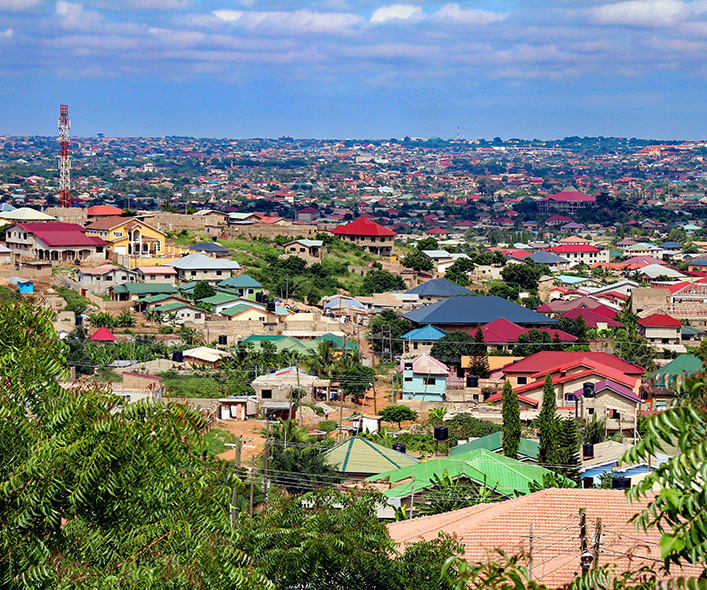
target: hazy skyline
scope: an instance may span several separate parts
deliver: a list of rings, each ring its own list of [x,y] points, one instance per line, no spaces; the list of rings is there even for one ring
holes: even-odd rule
[[[463,138],[493,137],[550,138],[574,135],[707,139],[707,122],[702,114],[707,73],[707,0],[631,0],[618,2],[569,0],[509,0],[452,2],[314,1],[209,0],[0,0],[0,135],[55,135],[59,103],[69,104],[73,135],[159,136],[196,134],[202,137],[309,137],[328,138],[455,137],[459,126]]]

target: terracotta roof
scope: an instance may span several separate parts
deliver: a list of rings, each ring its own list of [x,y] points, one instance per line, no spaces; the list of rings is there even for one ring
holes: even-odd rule
[[[339,225],[331,232],[336,235],[381,236],[393,236],[397,235],[395,232],[369,219],[363,217],[344,225]]]
[[[106,328],[101,326],[89,339],[90,341],[99,342],[116,342],[116,337]]]
[[[635,513],[646,508],[652,497],[631,504],[622,491],[594,489],[547,489],[517,498],[488,504],[482,504],[437,515],[417,518],[388,524],[388,530],[393,540],[402,544],[436,539],[441,531],[455,537],[464,547],[463,558],[469,562],[498,558],[495,549],[501,549],[509,554],[529,553],[529,544],[531,525],[533,533],[533,579],[552,588],[569,584],[580,570],[579,523],[579,508],[586,508],[589,539],[593,536],[597,519],[602,518],[603,531],[599,564],[615,564],[618,571],[635,570],[645,565],[655,571],[661,579],[667,577],[660,568],[660,532],[654,528],[647,531],[637,530],[630,520]],[[671,567],[673,576],[699,576],[702,568],[689,566],[682,569]]]
[[[86,210],[88,216],[114,216],[123,214],[123,209],[110,205],[96,205],[90,207]]]
[[[484,337],[484,342],[491,343],[501,343],[516,342],[521,334],[527,334],[530,330],[522,327],[503,317],[481,326],[482,333]],[[553,339],[556,335],[563,341],[577,341],[576,337],[561,330],[555,329],[539,329],[540,332],[548,332]],[[475,332],[468,332],[473,335]]]
[[[134,218],[119,216],[114,216],[95,221],[87,226],[86,225],[86,229],[97,230],[108,230],[112,229],[129,221]]]

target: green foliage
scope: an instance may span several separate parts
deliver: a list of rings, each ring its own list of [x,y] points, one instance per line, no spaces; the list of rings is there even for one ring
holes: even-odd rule
[[[647,426],[646,436],[622,457],[622,462],[631,463],[647,461],[649,457],[661,451],[668,445],[678,447],[679,454],[655,469],[628,492],[629,499],[637,499],[648,496],[656,485],[660,491],[649,503],[648,507],[635,517],[636,524],[642,528],[655,527],[661,532],[661,555],[667,568],[672,564],[697,564],[707,562],[707,547],[704,542],[707,531],[707,488],[703,485],[707,471],[707,389],[703,375],[686,379],[686,396],[664,411],[650,417]]]
[[[221,454],[229,449],[226,443],[236,443],[237,438],[234,434],[226,430],[219,428],[213,428],[204,435],[204,440],[207,446],[207,454],[210,456]]]
[[[613,347],[614,354],[625,361],[636,364],[645,369],[648,374],[656,369],[654,361],[657,355],[656,351],[645,339],[641,337],[638,331],[637,326],[627,323],[625,328],[618,329],[614,332]]]
[[[416,248],[421,251],[426,250],[437,250],[439,247],[438,241],[433,237],[426,237],[419,240],[416,245]]]
[[[520,290],[517,284],[501,283],[494,283],[489,290],[489,295],[493,295],[512,301],[518,301]]]
[[[581,460],[579,454],[579,436],[575,420],[571,417],[559,420],[558,431],[559,429],[558,445],[555,457],[555,462],[561,466],[556,469],[560,474],[573,481],[579,484],[580,476]]]
[[[369,367],[365,367],[355,362],[351,367],[345,369],[340,372],[339,382],[344,396],[351,396],[355,402],[359,398],[365,395],[368,390],[373,384],[376,374],[375,370]]]
[[[120,314],[115,318],[115,326],[120,327],[131,327],[135,326],[135,319],[133,315],[130,311],[126,309]]]
[[[450,444],[454,444],[452,441],[463,439],[482,437],[503,430],[501,425],[476,418],[467,413],[462,413],[454,416],[451,420],[447,420],[445,424],[449,427]]]
[[[597,415],[595,412],[592,416],[591,421],[586,421],[584,422],[581,434],[583,443],[593,444],[597,444],[604,441],[606,430],[605,418],[597,419]],[[639,416],[640,419],[643,416]]]
[[[434,408],[429,411],[429,421],[434,424],[441,424],[447,412],[447,404],[445,406]]]
[[[528,485],[531,492],[533,492],[545,489],[556,488],[573,488],[577,486],[573,481],[556,473],[551,471],[543,475],[542,482],[530,481]]]
[[[201,300],[216,295],[216,291],[213,286],[208,283],[204,281],[200,281],[194,286],[193,294],[194,300]]]
[[[0,584],[4,588],[104,588],[113,587],[190,588],[197,586],[238,589],[266,583],[263,577],[249,569],[247,556],[233,546],[234,532],[229,523],[228,508],[233,487],[242,488],[242,483],[226,474],[219,464],[199,459],[203,445],[198,434],[205,421],[198,412],[185,406],[145,402],[123,405],[122,399],[94,388],[63,389],[56,379],[67,377],[61,347],[53,331],[50,311],[30,301],[0,307],[0,380]]]
[[[444,336],[435,342],[429,354],[444,363],[460,365],[462,356],[478,356],[479,348],[479,344],[474,337],[465,332],[458,331],[449,333]]]
[[[530,329],[527,333],[523,333],[519,335],[517,343],[513,346],[512,351],[515,356],[529,356],[538,352],[550,350],[562,350],[566,347],[562,343],[559,337],[553,338],[549,332],[542,331],[535,329]]]
[[[507,457],[517,459],[521,435],[520,410],[518,397],[514,392],[510,381],[506,380],[504,384],[502,395],[502,407],[503,429],[502,441],[503,445],[503,454]]]
[[[469,375],[475,375],[481,378],[488,378],[490,374],[490,370],[488,358],[488,353],[481,327],[477,327],[473,337],[474,343],[472,350],[473,354],[469,368]]]
[[[393,354],[400,354],[403,350],[402,336],[413,329],[412,323],[408,320],[400,317],[393,311],[388,309],[372,319],[369,323],[369,332],[367,338],[376,353],[381,354],[384,348],[388,348],[389,342],[389,338],[392,338],[392,350]]]
[[[395,291],[404,290],[406,286],[402,278],[384,270],[370,270],[364,278],[362,289],[364,294],[382,293],[390,291]]]
[[[416,271],[421,271],[430,272],[434,270],[434,261],[417,249],[414,249],[404,257],[401,263],[405,268],[409,268]]]
[[[91,304],[89,300],[81,296],[75,291],[66,287],[56,287],[57,292],[67,303],[65,310],[68,311],[72,311],[77,315],[83,314]]]
[[[318,429],[325,432],[331,432],[337,429],[338,426],[336,421],[332,420],[321,420],[318,425]]]
[[[424,495],[424,502],[419,509],[420,514],[427,515],[438,514],[471,506],[482,503],[490,502],[494,492],[485,486],[479,487],[461,478],[452,479],[446,468],[441,475],[435,473],[432,478],[433,488]]]
[[[513,285],[517,285],[520,290],[527,291],[533,291],[537,290],[540,277],[547,273],[547,267],[537,264],[525,263],[523,264],[507,264],[501,271],[501,276],[506,283]]]
[[[379,412],[379,414],[385,422],[393,423],[397,423],[400,430],[402,428],[401,423],[404,421],[416,421],[418,416],[417,412],[405,405],[393,405],[385,408]]]
[[[554,464],[558,441],[558,426],[556,416],[556,396],[550,374],[547,374],[545,379],[541,409],[538,419],[538,426],[540,437],[540,442],[539,455],[538,459],[541,464]]]
[[[97,312],[90,314],[88,318],[90,323],[93,327],[102,328],[100,327],[110,328],[114,328],[116,325],[116,319],[108,312]]]
[[[469,280],[468,273],[474,270],[475,266],[471,259],[467,258],[459,258],[449,267],[445,273],[445,277],[446,279],[462,286],[465,286],[469,284]]]

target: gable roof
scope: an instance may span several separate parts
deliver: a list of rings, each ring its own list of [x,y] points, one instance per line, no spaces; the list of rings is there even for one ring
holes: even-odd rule
[[[541,264],[547,264],[568,263],[568,260],[551,252],[541,250],[529,255],[526,258],[536,263]]]
[[[546,196],[542,201],[569,202],[596,202],[596,197],[574,190],[567,190]]]
[[[447,332],[436,327],[435,326],[427,325],[404,334],[401,338],[406,340],[429,341],[434,341],[438,340],[447,334]]]
[[[179,270],[237,270],[241,268],[238,262],[229,260],[212,258],[200,253],[192,253],[166,265],[171,266]]]
[[[682,378],[704,370],[703,364],[697,356],[689,354],[683,354],[649,375],[645,378],[652,383],[663,386],[669,386],[670,382],[677,377]]]
[[[369,236],[373,237],[384,236],[393,236],[397,235],[395,232],[365,217],[362,217],[345,225],[340,225],[332,230],[333,234],[338,235]]]
[[[116,336],[111,333],[107,328],[101,326],[89,339],[90,341],[99,342],[116,342]]]
[[[639,324],[645,327],[677,327],[682,326],[682,323],[676,319],[666,314],[655,313],[639,320]]]
[[[546,325],[556,324],[558,321],[497,296],[457,296],[448,298],[404,314],[403,317],[417,324],[468,325],[483,325],[502,317],[506,318],[517,324]]]
[[[16,226],[29,234],[33,235],[49,246],[57,247],[64,246],[89,246],[93,247],[97,246],[108,245],[105,241],[95,236],[88,236],[84,233],[85,228],[77,224],[57,222],[48,222],[46,223],[17,223]]]
[[[229,249],[215,242],[203,242],[192,245],[188,249],[189,251],[196,252],[201,252],[230,253]]]
[[[503,367],[504,373],[518,373],[543,374],[552,368],[580,361],[585,361],[606,366],[614,370],[628,375],[639,376],[644,373],[644,369],[637,365],[625,361],[608,353],[602,352],[560,351],[541,351],[525,358],[511,363]]]
[[[239,288],[258,288],[262,289],[264,287],[258,281],[246,274],[245,274],[234,277],[230,277],[219,282],[218,286],[222,287]]]
[[[484,342],[489,343],[503,343],[516,342],[521,334],[528,334],[529,328],[524,328],[502,317],[480,327],[484,338]],[[563,341],[577,341],[576,337],[568,333],[558,329],[541,329],[538,331],[549,333],[552,338],[558,337]]]
[[[609,327],[623,327],[624,324],[608,316],[593,309],[585,308],[573,308],[561,314],[560,317],[566,317],[570,319],[575,319],[581,316],[584,320],[586,326],[593,329],[596,329],[600,323],[605,324]]]
[[[87,208],[86,212],[88,216],[115,216],[123,214],[123,209],[112,205],[95,205]]]
[[[451,297],[457,295],[472,295],[474,292],[444,278],[437,278],[425,282],[405,292],[407,294],[416,294],[421,297]]]
[[[426,353],[422,353],[413,359],[405,359],[401,360],[401,365],[412,363],[412,370],[414,374],[437,375],[449,375],[449,369],[445,364]]]
[[[482,448],[494,452],[502,449],[502,443],[503,431],[493,433],[450,448],[450,456],[462,455],[473,450]],[[538,459],[539,449],[539,442],[528,438],[520,438],[519,455],[534,459]]]
[[[348,439],[342,443],[323,453],[324,461],[338,472],[352,474],[378,474],[393,469],[397,469],[418,464],[417,460],[405,454],[373,442],[361,437],[356,436]]]

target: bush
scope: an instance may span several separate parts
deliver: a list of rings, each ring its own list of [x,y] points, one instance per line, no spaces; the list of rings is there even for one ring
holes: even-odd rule
[[[337,429],[338,425],[336,421],[330,420],[321,420],[318,425],[318,429],[327,432],[331,432]]]

